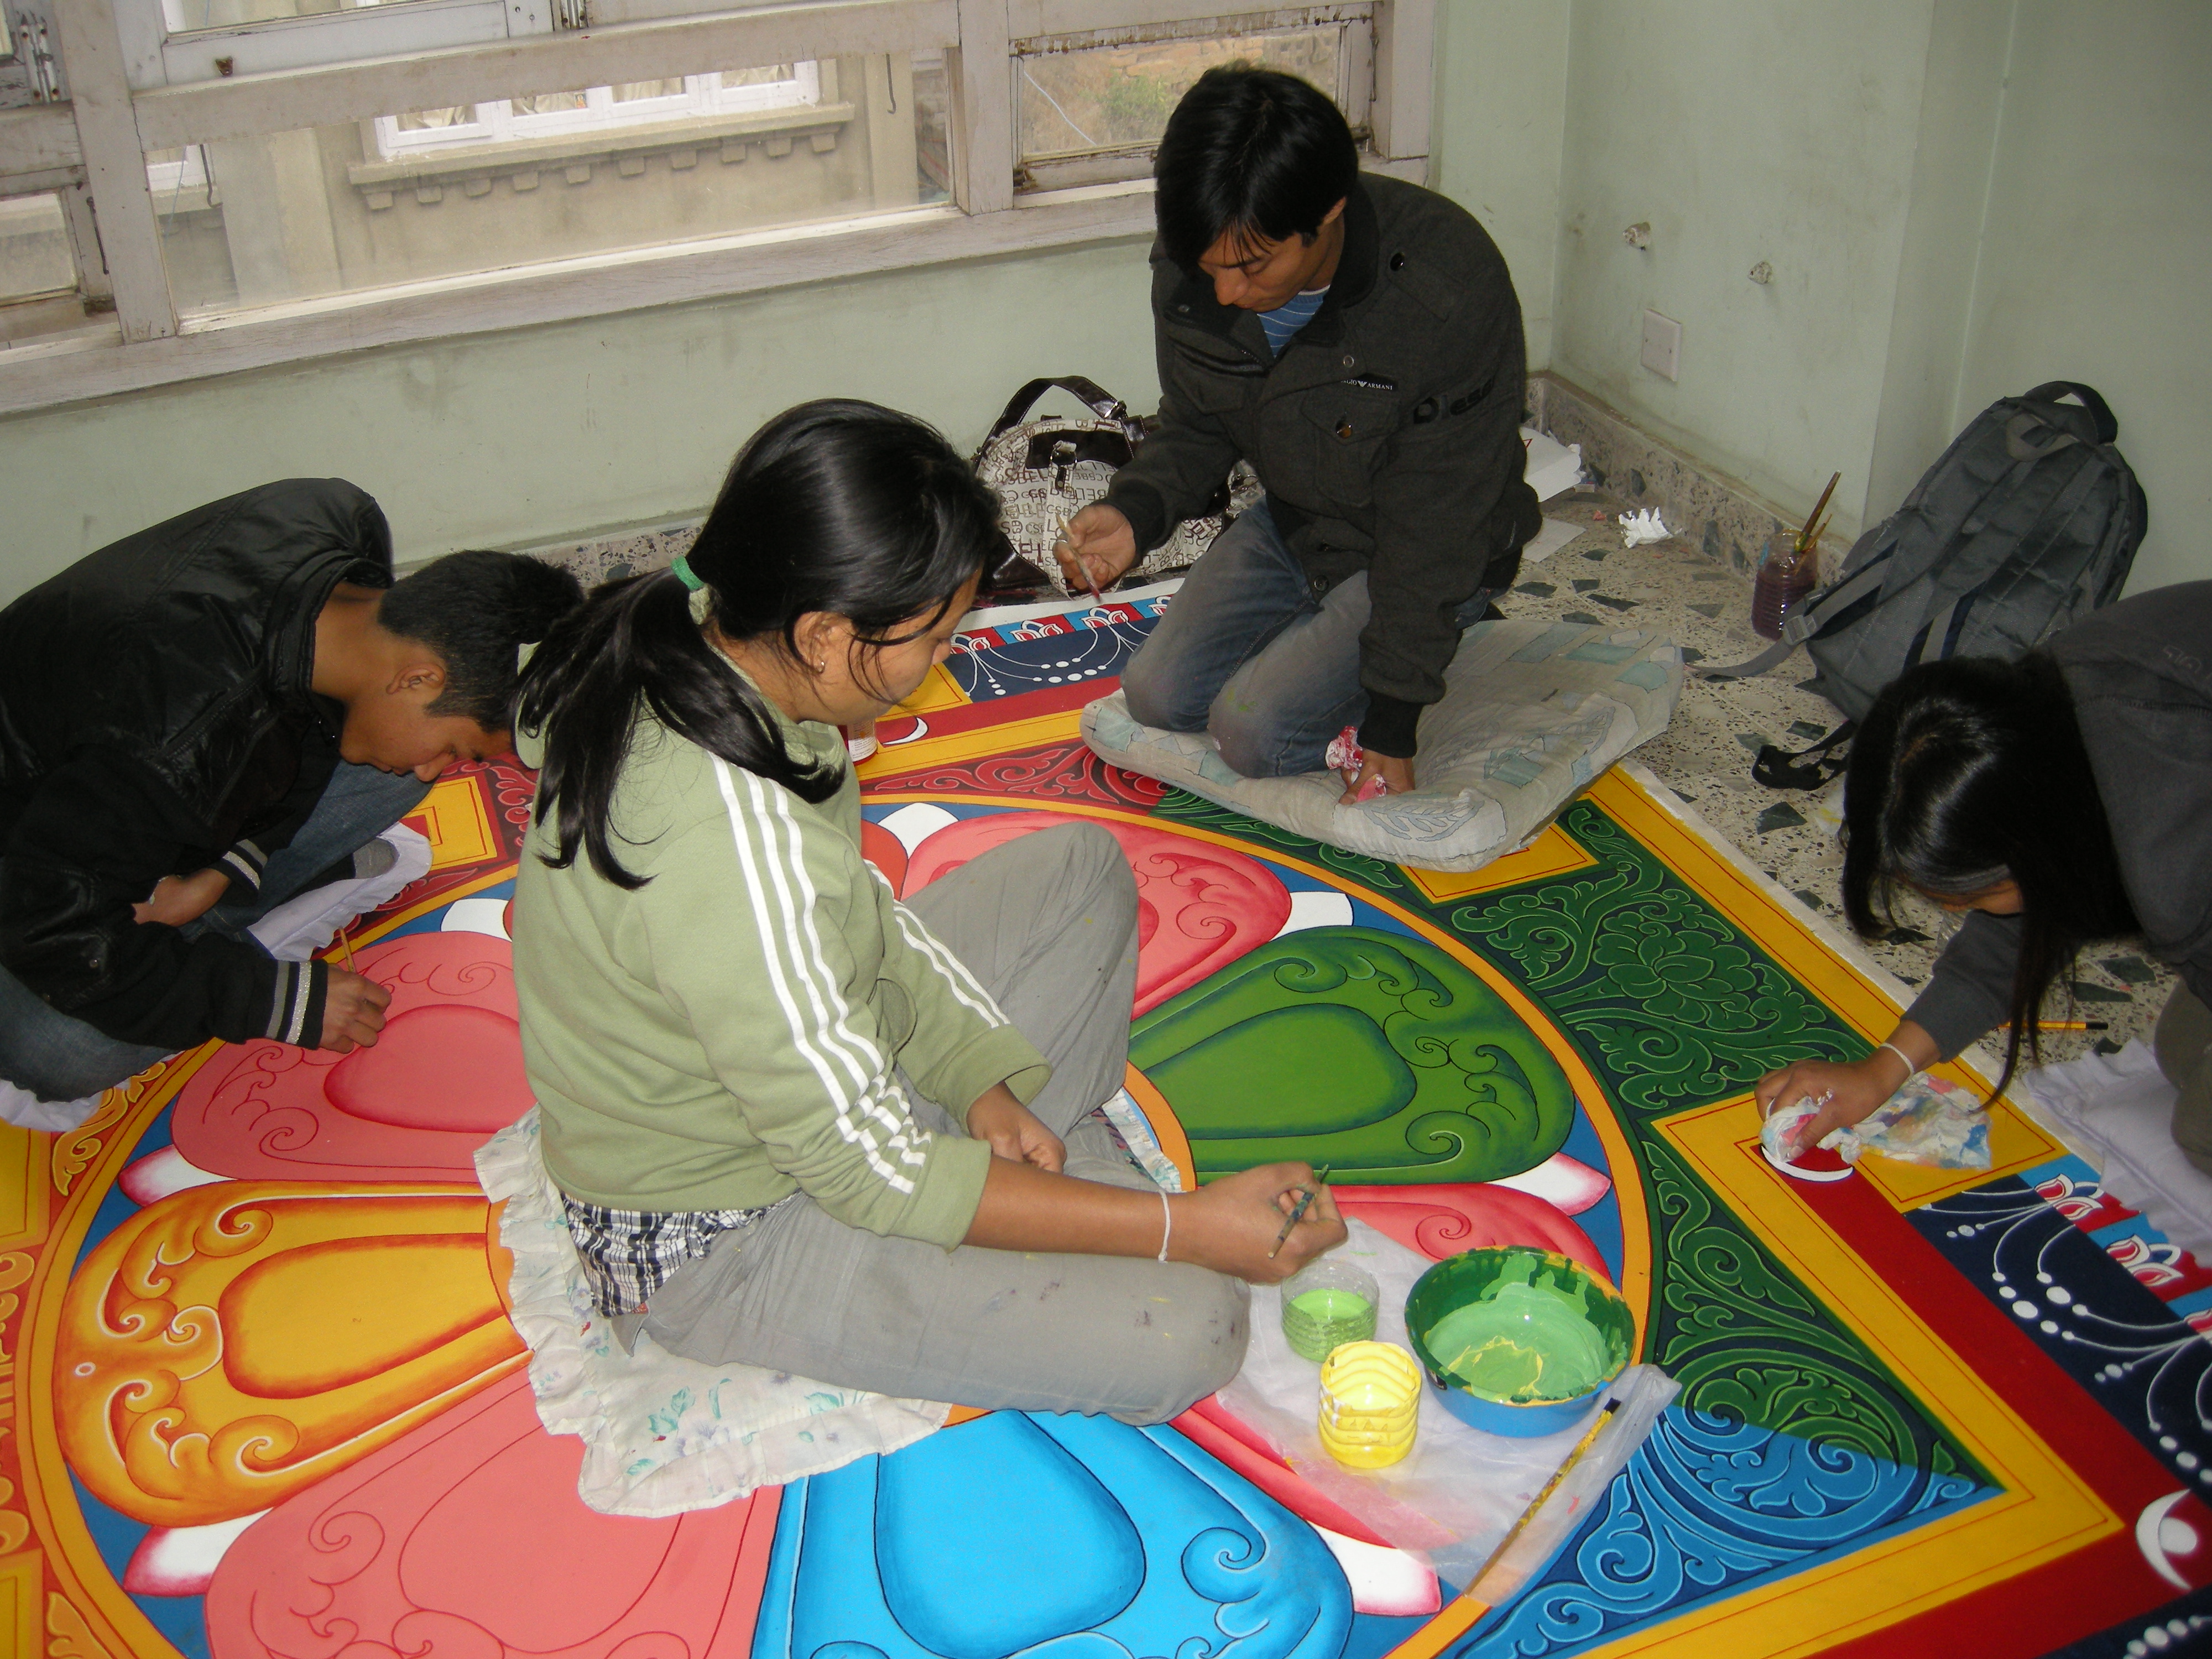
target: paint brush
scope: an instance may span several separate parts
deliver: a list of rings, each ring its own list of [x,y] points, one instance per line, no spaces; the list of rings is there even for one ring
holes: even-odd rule
[[[1504,1537],[1470,1580],[1464,1598],[1471,1601],[1486,1576],[1502,1560],[1511,1546],[1528,1527],[1547,1501],[1595,1443],[1621,1405],[1619,1397],[1608,1399],[1596,1419],[1510,1528]],[[1487,1603],[1477,1606],[1475,1617],[1489,1609]]]
[[[1796,539],[1795,549],[1800,555],[1814,544],[1817,536],[1826,526],[1821,521],[1823,512],[1840,478],[1840,471],[1836,471],[1832,477]]]
[[[1092,578],[1073,538],[1072,525],[1068,516],[1065,513],[1055,514],[1060,531],[1060,544],[1066,546],[1075,558],[1078,569],[1082,572],[1084,580],[1095,602],[1103,604],[1103,593],[1096,581]]]
[[[1314,1187],[1302,1189],[1302,1195],[1295,1204],[1274,1243],[1268,1252],[1268,1259],[1273,1260],[1297,1225],[1304,1218],[1321,1188],[1325,1186],[1332,1166],[1325,1165],[1316,1174]]]
[[[339,930],[338,938],[349,972],[357,972],[349,939],[349,927],[342,926]]]
[[[2036,1021],[2035,1029],[2041,1031],[2071,1031],[2087,1032],[2104,1031],[2110,1029],[2109,1022],[2085,1020]],[[2009,1030],[2010,1026],[2008,1021],[2000,1030]]]

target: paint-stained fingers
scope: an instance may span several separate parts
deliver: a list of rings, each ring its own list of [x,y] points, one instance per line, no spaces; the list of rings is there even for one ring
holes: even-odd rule
[[[329,971],[319,1048],[344,1054],[357,1046],[374,1046],[385,1024],[385,1012],[392,995],[384,986],[357,974],[333,966]]]

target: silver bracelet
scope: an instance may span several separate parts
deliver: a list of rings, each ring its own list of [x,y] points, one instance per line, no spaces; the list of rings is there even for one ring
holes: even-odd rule
[[[1157,1260],[1163,1264],[1169,1262],[1169,1250],[1172,1231],[1172,1214],[1167,1191],[1160,1190],[1159,1194],[1163,1206],[1163,1236]]]

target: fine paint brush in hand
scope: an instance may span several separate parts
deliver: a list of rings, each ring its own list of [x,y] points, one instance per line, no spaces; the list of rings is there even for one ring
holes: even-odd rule
[[[1066,545],[1075,558],[1077,568],[1082,574],[1083,579],[1095,602],[1103,604],[1103,592],[1090,574],[1089,568],[1073,539],[1071,522],[1066,514],[1055,514],[1060,531],[1060,544]]]
[[[1304,1218],[1321,1188],[1325,1185],[1332,1166],[1326,1165],[1315,1176],[1314,1187],[1302,1190],[1302,1195],[1295,1204],[1274,1243],[1268,1252],[1268,1259],[1273,1260],[1297,1225]]]

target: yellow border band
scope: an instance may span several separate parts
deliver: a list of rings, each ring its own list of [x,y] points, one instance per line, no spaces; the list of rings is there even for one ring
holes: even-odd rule
[[[1893,1372],[1919,1406],[1964,1444],[2002,1490],[1924,1526],[1591,1650],[1584,1659],[1708,1659],[1715,1653],[1773,1659],[1813,1653],[1859,1638],[2015,1577],[2108,1537],[2125,1524],[1974,1370],[1921,1320],[1899,1294],[1813,1210],[1796,1185],[1771,1169],[1759,1152],[1757,1108],[1747,1095],[1663,1119],[1657,1129],[1753,1233]]]

